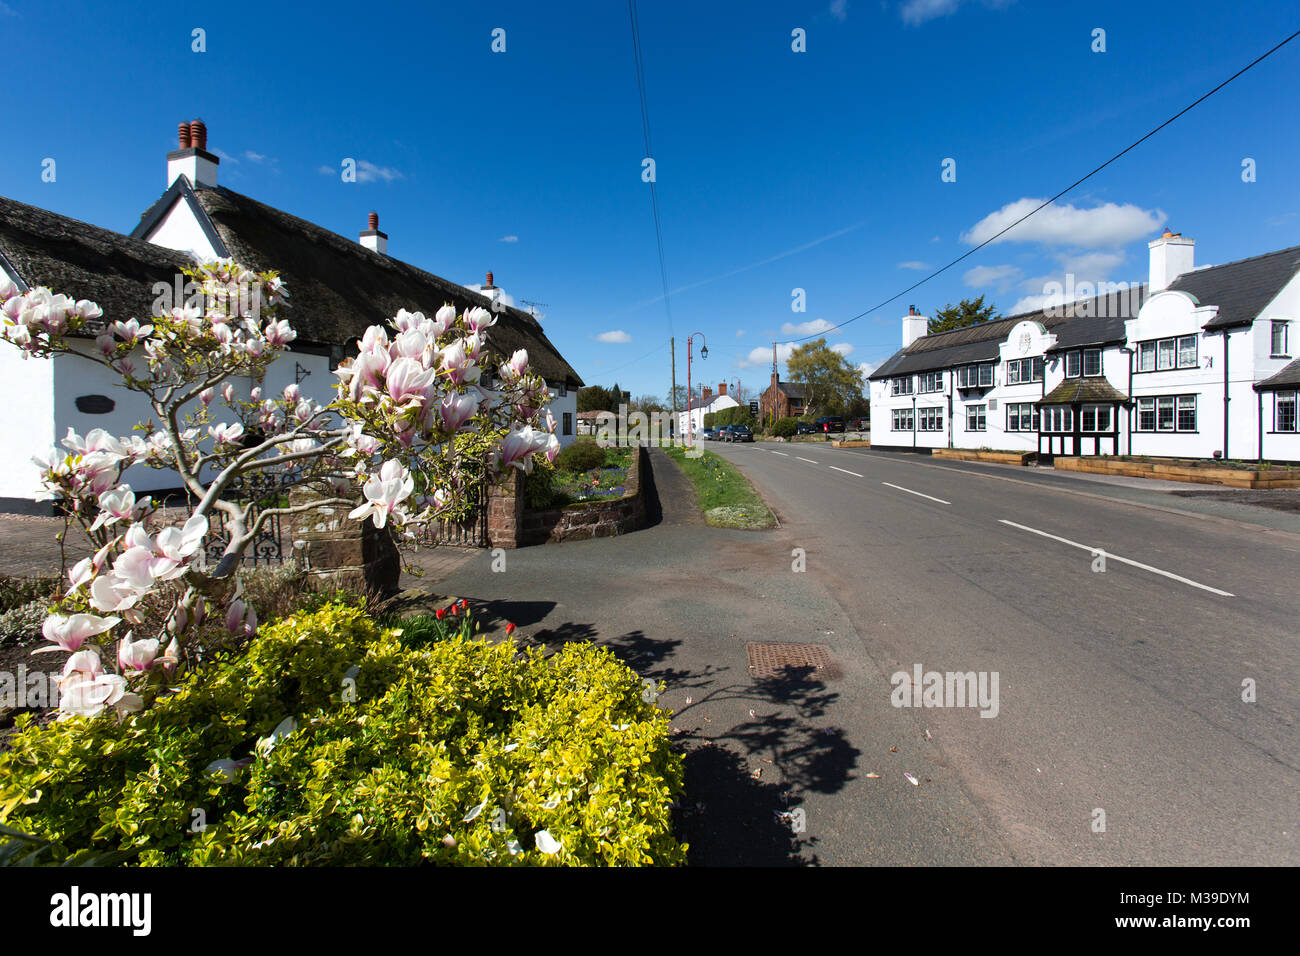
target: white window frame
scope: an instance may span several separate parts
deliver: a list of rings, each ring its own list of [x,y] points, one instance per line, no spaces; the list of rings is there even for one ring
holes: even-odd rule
[[[895,396],[913,394],[914,389],[913,376],[908,376],[896,377],[891,380],[891,393]]]
[[[1290,358],[1289,341],[1289,320],[1272,320],[1270,332],[1270,357],[1277,358]],[[1281,341],[1281,349],[1278,348],[1279,332]]]
[[[987,432],[987,405],[983,403],[966,405],[966,432]]]
[[[1157,348],[1155,340],[1138,343],[1138,364],[1137,371],[1142,372],[1150,372],[1156,370],[1156,354]]]
[[[1176,363],[1178,369],[1193,369],[1199,367],[1199,344],[1197,335],[1179,336],[1176,340]],[[1184,362],[1184,346],[1189,343],[1191,352],[1190,360]]]
[[[1096,377],[1102,375],[1103,371],[1102,353],[1102,349],[1084,349],[1082,353],[1082,377]],[[1089,372],[1090,358],[1095,356],[1095,371]]]
[[[1177,366],[1177,343],[1175,338],[1157,340],[1157,371],[1175,370]],[[1169,361],[1166,363],[1166,356]]]
[[[892,431],[909,432],[914,431],[914,422],[912,416],[913,411],[911,408],[893,409]]]
[[[1082,368],[1082,359],[1081,354],[1078,350],[1066,352],[1065,361],[1065,378],[1076,378],[1081,376]]]
[[[1142,397],[1137,399],[1138,414],[1137,419],[1136,431],[1143,432],[1156,432],[1156,399],[1153,395],[1152,397]],[[1142,420],[1144,414],[1150,415],[1150,423],[1149,427],[1143,427]]]
[[[1275,401],[1274,431],[1280,433],[1297,433],[1297,418],[1300,411],[1300,393],[1295,391],[1285,392],[1274,392]],[[1282,428],[1281,412],[1284,404],[1290,405],[1290,428]]]

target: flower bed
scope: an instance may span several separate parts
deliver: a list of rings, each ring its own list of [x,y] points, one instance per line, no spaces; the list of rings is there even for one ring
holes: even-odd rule
[[[1300,488],[1300,468],[1287,465],[1278,466],[1267,463],[1225,462],[1216,460],[1139,458],[1126,456],[1055,456],[1054,467],[1061,470],[1151,478],[1252,489],[1271,489]]]
[[[932,451],[932,457],[955,460],[981,461],[1023,466],[1036,457],[1036,452],[1003,451],[963,449],[937,448]]]
[[[587,484],[575,490],[574,494],[581,492],[584,496],[562,506],[524,511],[522,544],[536,544],[552,541],[578,540],[622,534],[641,528],[645,518],[645,505],[641,482],[641,472],[645,458],[645,450],[640,448],[607,449],[607,463],[614,457],[608,453],[616,452],[628,462],[627,466],[601,469],[594,482],[586,475]],[[557,489],[565,487],[558,478],[553,486]]]

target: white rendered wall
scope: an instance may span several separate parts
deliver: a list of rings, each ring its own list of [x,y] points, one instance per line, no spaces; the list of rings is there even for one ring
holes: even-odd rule
[[[187,253],[199,258],[217,258],[217,252],[202,229],[189,205],[182,197],[178,197],[161,221],[146,238],[151,243]]]
[[[0,457],[0,497],[33,500],[39,486],[37,466],[31,460],[33,456],[48,451],[54,442],[54,360],[30,357],[8,343],[0,343],[0,411],[0,439],[3,443],[3,453]]]

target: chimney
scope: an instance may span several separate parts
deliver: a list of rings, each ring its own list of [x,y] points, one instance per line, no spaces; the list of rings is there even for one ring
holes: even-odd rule
[[[1150,257],[1150,268],[1148,293],[1153,294],[1167,289],[1178,276],[1192,272],[1194,268],[1194,239],[1187,238],[1166,228],[1161,237],[1149,243]]]
[[[388,236],[379,230],[379,220],[377,212],[371,211],[368,216],[368,229],[360,233],[359,242],[365,247],[378,253],[386,255]]]
[[[202,120],[196,119],[178,124],[178,149],[167,153],[167,176],[169,188],[181,174],[186,176],[193,187],[215,188],[217,184],[217,169],[220,159],[206,150],[206,126]]]
[[[706,405],[711,404],[713,395],[711,386],[703,386],[702,389],[701,404]]]
[[[486,274],[486,280],[484,288],[486,289],[490,289],[494,288],[494,277],[492,271],[488,271]]]
[[[927,335],[928,317],[919,314],[914,305],[909,307],[909,314],[902,319],[902,342],[903,348],[907,348],[916,340]]]
[[[719,383],[718,390],[718,395],[721,397],[725,397],[727,394],[727,383],[723,382],[724,383]]]

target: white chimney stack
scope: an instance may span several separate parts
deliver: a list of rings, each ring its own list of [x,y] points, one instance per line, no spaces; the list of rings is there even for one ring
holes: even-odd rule
[[[928,327],[928,317],[918,313],[914,306],[910,306],[908,315],[903,317],[902,324],[903,331],[902,340],[903,348],[907,348],[916,340],[926,335]]]
[[[169,188],[181,174],[187,176],[192,186],[215,188],[217,184],[217,169],[220,159],[206,150],[206,124],[200,119],[178,124],[178,134],[179,148],[167,154],[167,179]]]
[[[1149,243],[1150,256],[1149,293],[1153,294],[1165,290],[1181,275],[1194,271],[1194,248],[1195,240],[1171,232],[1167,228],[1161,237]]]
[[[387,244],[387,235],[379,230],[378,213],[371,211],[368,217],[368,229],[360,234],[359,241],[365,247],[381,254],[386,254]]]

